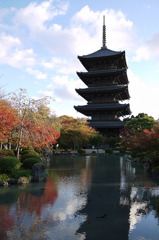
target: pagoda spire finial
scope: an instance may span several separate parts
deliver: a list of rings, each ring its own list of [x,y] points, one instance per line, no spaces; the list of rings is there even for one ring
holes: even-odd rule
[[[106,29],[105,20],[105,16],[103,16],[103,43],[102,48],[107,48],[106,45]]]

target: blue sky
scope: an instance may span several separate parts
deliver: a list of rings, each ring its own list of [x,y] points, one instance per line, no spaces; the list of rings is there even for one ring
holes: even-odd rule
[[[46,96],[52,96],[51,107],[57,116],[66,115],[77,117],[83,116],[75,111],[73,106],[87,103],[75,92],[75,88],[81,88],[86,87],[76,75],[76,71],[84,71],[83,67],[78,60],[77,56],[91,53],[101,48],[102,44],[102,30],[103,14],[106,18],[107,34],[107,48],[114,50],[121,51],[125,50],[128,68],[129,90],[131,98],[130,103],[132,114],[136,115],[141,112],[147,113],[157,119],[159,118],[159,111],[158,107],[159,99],[159,16],[159,4],[158,0],[136,0],[132,1],[122,0],[118,1],[114,0],[109,1],[105,0],[82,0],[78,1],[72,0],[36,0],[6,0],[0,2],[0,86],[4,88],[6,92],[16,91],[20,88],[26,88],[30,97],[39,98]]]

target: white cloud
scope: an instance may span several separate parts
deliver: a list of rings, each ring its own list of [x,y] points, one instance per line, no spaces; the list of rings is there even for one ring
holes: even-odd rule
[[[76,49],[79,49],[79,53],[81,51],[85,53],[92,50],[97,49],[102,46],[102,18],[104,14],[106,19],[107,37],[107,45],[108,49],[111,45],[111,48],[120,49],[125,48],[129,49],[134,45],[134,41],[133,41],[135,37],[134,33],[133,24],[134,23],[129,20],[127,20],[125,16],[121,11],[107,10],[100,12],[98,11],[94,12],[87,6],[86,6],[80,10],[72,19],[72,22],[73,30],[78,37],[76,40]],[[82,45],[82,39],[86,39],[84,40]]]
[[[56,22],[54,17],[61,14],[65,14],[69,5],[65,3],[60,3],[57,1],[47,0],[40,3],[34,1],[24,8],[12,10],[14,26],[7,26],[10,31],[16,30],[17,38],[13,37],[12,38],[19,41],[22,46],[17,46],[16,53],[17,57],[8,50],[8,55],[12,57],[9,62],[10,65],[17,67],[20,63],[21,55],[24,57],[24,63],[28,66],[39,65],[39,61],[34,57],[44,58],[44,56],[40,56],[41,52],[39,48],[43,49],[45,53],[45,61],[43,61],[42,65],[53,70],[57,69],[59,72],[67,74],[75,72],[79,67],[80,65],[76,59],[77,55],[87,54],[98,49],[102,46],[102,16],[106,14],[107,36],[108,48],[110,46],[118,50],[125,47],[130,48],[133,44],[134,34],[133,23],[127,19],[121,11],[107,10],[99,12],[99,11],[94,12],[87,6],[84,7],[71,18],[70,24],[65,27]],[[50,53],[53,57],[49,59]],[[27,35],[27,39],[22,38]],[[33,53],[36,52],[37,56]],[[24,64],[20,64],[24,67]],[[8,59],[7,57],[6,64]]]
[[[14,23],[17,25],[25,25],[32,31],[38,31],[45,28],[45,26],[43,25],[47,24],[45,23],[51,20],[56,16],[58,15],[65,14],[65,13],[67,9],[67,4],[61,4],[54,6],[55,5],[53,0],[47,0],[49,1],[44,1],[38,4],[37,2],[32,2],[26,7],[16,11],[16,14],[14,18]]]
[[[51,62],[42,62],[42,66],[46,68],[46,69],[53,70],[59,73],[66,74],[76,74],[74,73],[78,70],[76,69],[80,70],[81,67],[82,69],[82,67],[77,58],[78,57],[74,58],[68,58],[52,57],[50,61]]]
[[[41,80],[42,79],[46,79],[47,78],[47,74],[46,73],[42,73],[41,71],[30,68],[27,68],[26,71],[31,74],[35,76],[35,78]]]
[[[148,46],[142,46],[136,50],[136,55],[137,56],[133,57],[133,60],[138,62],[142,60],[142,59],[147,60],[150,58],[150,52]]]
[[[102,16],[105,15],[106,17],[107,31],[107,36],[108,47],[110,46],[113,48],[120,49],[125,48],[130,49],[133,45],[134,36],[133,23],[127,19],[121,11],[107,10],[99,12],[99,11],[94,12],[87,6],[84,7],[71,18],[70,24],[65,27],[55,22],[54,16],[61,14],[65,14],[67,10],[67,5],[64,5],[64,10],[58,9],[57,6],[54,6],[52,1],[45,1],[39,4],[36,2],[30,4],[25,8],[17,10],[14,20],[15,25],[27,26],[29,30],[28,37],[30,36],[35,42],[39,42],[42,46],[46,48],[53,53],[60,57],[68,57],[72,56],[74,57],[79,54],[85,54],[100,48],[102,45]]]
[[[56,76],[52,79],[52,83],[47,86],[47,88],[52,89],[53,89],[55,100],[58,99],[56,100],[60,103],[62,103],[70,101],[82,101],[82,98],[78,96],[79,95],[75,92],[75,88],[85,87],[81,80],[80,79],[76,80],[66,75],[62,75],[64,76]]]
[[[35,55],[33,49],[22,49],[22,44],[19,38],[11,36],[12,35],[1,34],[0,37],[0,63],[3,64],[7,64],[14,67],[21,68],[19,67],[29,66],[33,66],[35,63]]]
[[[74,105],[74,101],[80,104],[85,101],[75,92],[75,88],[85,88],[84,83],[75,75],[76,71],[81,71],[83,67],[77,58],[77,55],[88,54],[97,50],[102,46],[102,28],[103,14],[106,18],[107,38],[107,47],[116,50],[126,50],[127,55],[135,52],[134,61],[150,60],[152,57],[159,58],[159,33],[154,34],[149,41],[141,42],[140,45],[136,35],[133,23],[124,15],[122,11],[116,11],[111,9],[102,11],[92,11],[88,5],[79,10],[70,20],[67,25],[62,25],[56,16],[67,13],[68,5],[60,1],[46,0],[40,3],[33,1],[27,6],[20,9],[12,8],[12,13],[10,17],[12,24],[7,24],[3,25],[3,16],[7,16],[8,11],[4,11],[2,15],[2,23],[0,26],[2,34],[0,34],[0,63],[8,65],[17,68],[21,68],[33,75],[38,79],[45,79],[49,80],[48,76],[52,74],[56,75],[45,88],[38,93],[42,96],[48,95],[53,97],[60,106],[67,104]],[[156,84],[151,85],[143,82],[129,71],[130,89],[131,100],[130,105],[134,115],[140,112],[148,112],[157,118],[156,113],[155,103],[159,101],[157,90],[159,86]],[[45,68],[45,73],[41,68]],[[56,106],[59,112],[58,106]],[[72,77],[74,74],[75,78]]]
[[[7,60],[8,64],[9,64],[14,67],[18,67],[19,69],[19,67],[34,66],[35,64],[35,55],[33,49],[29,49],[21,50],[16,49],[14,52],[9,55]],[[10,60],[9,58],[10,56]]]
[[[52,99],[53,95],[53,91],[44,91],[40,90],[39,92],[38,90],[38,94],[39,94],[41,98],[46,97],[51,97]]]
[[[0,36],[0,58],[2,62],[2,59],[6,57],[9,52],[14,50],[21,46],[21,44],[20,40],[16,37],[14,37],[10,35],[4,34],[2,33]]]
[[[159,39],[159,33],[155,33],[150,40],[148,40],[142,43],[141,46],[138,47],[136,51],[136,55],[133,59],[134,61],[149,60],[152,58],[157,57],[159,60],[159,43],[158,45]]]
[[[159,84],[153,84],[144,82],[136,76],[134,74],[132,71],[128,70],[128,77],[130,81],[129,88],[130,95],[131,97],[130,102],[130,106],[131,110],[135,116],[139,113],[148,113],[148,115],[152,116],[156,119],[158,119],[159,118],[159,114],[156,110],[157,105],[156,105],[159,101],[158,88],[159,90]]]

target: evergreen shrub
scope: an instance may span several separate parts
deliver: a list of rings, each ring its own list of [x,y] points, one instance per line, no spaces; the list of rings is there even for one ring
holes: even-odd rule
[[[7,156],[10,156],[15,157],[15,155],[13,151],[14,150],[6,149],[0,149],[0,158]]]
[[[153,168],[154,167],[155,167],[159,166],[159,150],[155,150],[150,152],[149,153],[149,159],[151,160]]]
[[[28,168],[27,170],[25,169],[17,169],[13,170],[13,171],[10,176],[13,178],[17,178],[16,179],[20,177],[30,177],[31,176],[31,172]]]
[[[78,153],[81,154],[85,154],[86,152],[86,150],[84,149],[78,149]]]
[[[39,162],[41,162],[41,159],[36,158],[32,157],[33,158],[28,158],[24,160],[23,165],[24,168],[27,169],[32,169],[33,165]]]
[[[13,157],[9,156],[11,157],[6,157],[0,158],[0,172],[3,173],[10,173],[15,169],[16,169],[20,168],[20,164],[21,165],[19,160],[15,157]]]
[[[9,179],[8,175],[4,174],[0,174],[0,181],[2,181],[7,182]]]
[[[37,159],[41,160],[41,159],[40,155],[35,152],[36,153],[32,152],[34,153],[29,153],[22,156],[21,157],[21,162],[24,162],[26,159],[31,158]]]
[[[105,149],[105,153],[110,154],[111,154],[113,153],[113,149],[107,148],[109,149]]]
[[[21,156],[23,156],[27,154],[31,154],[39,156],[39,153],[33,150],[24,150],[21,152]]]

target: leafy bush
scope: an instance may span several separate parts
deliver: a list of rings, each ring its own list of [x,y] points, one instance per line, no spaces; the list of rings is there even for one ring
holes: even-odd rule
[[[81,154],[85,154],[86,152],[86,150],[84,149],[78,149],[78,153]]]
[[[11,174],[12,179],[13,178],[17,178],[25,176],[23,177],[29,177],[31,175],[31,171],[30,170],[22,169],[17,169],[13,170],[13,172]]]
[[[154,167],[155,167],[159,166],[159,151],[158,150],[154,150],[154,151],[149,152],[149,159],[151,159],[152,165]]]
[[[33,165],[39,162],[41,162],[41,159],[36,158],[32,157],[33,158],[28,158],[24,160],[23,165],[24,168],[27,169],[32,169]]]
[[[9,177],[5,174],[0,174],[0,181],[2,181],[7,182],[9,179]]]
[[[39,154],[38,155],[35,153],[30,153],[23,155],[21,158],[21,162],[23,162],[27,159],[32,158],[41,160],[41,158]]]
[[[24,150],[21,152],[21,156],[23,156],[27,154],[31,154],[39,156],[39,153],[35,152],[37,151],[31,150]]]
[[[5,173],[9,173],[13,171],[14,169],[18,169],[20,166],[20,161],[15,157],[2,157],[4,158],[0,158],[0,172]]]
[[[92,154],[96,154],[96,151],[92,151]]]
[[[113,152],[113,149],[108,149],[110,148],[106,149],[105,148],[105,153],[110,154],[114,153]]]
[[[13,151],[13,150],[6,149],[2,149],[1,151],[0,149],[0,158],[4,157],[9,156],[15,157],[15,155]]]
[[[122,154],[126,152],[126,150],[122,148],[119,148],[120,153]]]

